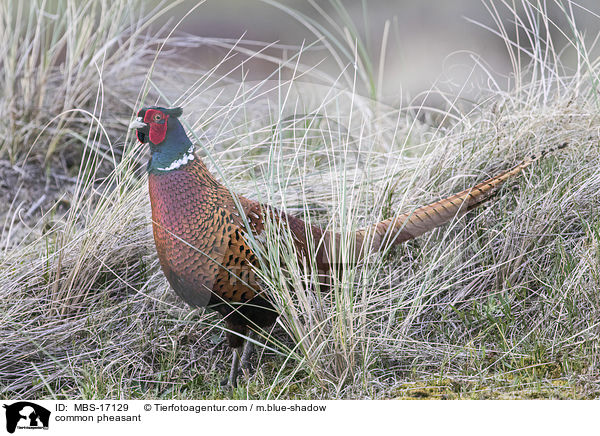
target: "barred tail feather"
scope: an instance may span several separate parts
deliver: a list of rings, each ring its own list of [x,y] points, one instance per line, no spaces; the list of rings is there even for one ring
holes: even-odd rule
[[[419,208],[415,210],[381,222],[376,224],[376,232],[383,236],[382,241],[387,234],[392,243],[401,243],[417,237],[428,231],[433,229],[461,216],[489,199],[504,182],[521,172],[530,165],[533,161],[526,161],[498,175],[463,191],[441,200]]]
[[[549,148],[537,155],[532,156],[514,167],[459,193],[417,209],[380,222],[366,228],[357,231],[355,241],[355,259],[359,259],[366,252],[375,252],[386,246],[398,244],[413,239],[466,213],[486,201],[495,193],[497,189],[509,179],[517,175],[532,164],[551,152],[566,147],[568,143],[564,143],[556,147]],[[340,250],[339,235],[325,234],[329,253]],[[369,244],[368,250],[364,250],[364,244]],[[334,240],[336,247],[330,246]]]
[[[316,227],[310,228],[315,241],[319,241],[317,249],[317,259],[319,270],[330,271],[336,263],[353,262],[360,260],[366,253],[378,251],[385,247],[397,244],[413,239],[466,213],[489,199],[501,185],[549,153],[567,146],[566,142],[558,146],[547,149],[537,155],[533,155],[514,167],[459,193],[417,209],[377,223],[357,231],[352,240],[342,243],[340,234],[329,231],[323,231]],[[344,255],[341,251],[345,248],[355,252],[353,256]],[[294,233],[299,236],[303,234],[304,226],[300,226]],[[307,248],[307,240],[300,244],[303,248]]]

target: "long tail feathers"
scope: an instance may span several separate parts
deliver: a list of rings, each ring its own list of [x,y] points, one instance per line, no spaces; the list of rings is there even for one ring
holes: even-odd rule
[[[497,189],[507,180],[518,174],[530,165],[532,161],[526,161],[498,175],[463,191],[441,200],[376,224],[376,232],[383,237],[390,232],[395,243],[400,243],[418,237],[424,233],[448,222],[454,218],[457,218],[489,199]]]
[[[354,243],[355,251],[355,259],[361,258],[365,251],[363,246],[366,242],[370,248],[366,251],[375,252],[388,245],[401,243],[413,239],[466,213],[484,202],[491,197],[504,182],[520,173],[529,166],[549,153],[567,146],[567,142],[556,147],[548,149],[537,155],[532,156],[516,166],[470,188],[441,200],[389,219],[357,231]],[[324,235],[329,253],[338,252],[341,247],[339,233],[334,236],[330,233]],[[338,262],[341,256],[337,256]]]

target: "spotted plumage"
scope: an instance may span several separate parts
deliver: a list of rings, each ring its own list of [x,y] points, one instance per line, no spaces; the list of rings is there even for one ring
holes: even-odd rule
[[[246,238],[247,229],[259,238],[264,229],[264,220],[266,215],[285,224],[293,234],[299,256],[304,258],[309,251],[309,239],[314,242],[318,270],[326,276],[332,269],[334,260],[341,258],[336,251],[342,246],[339,235],[305,224],[302,220],[241,196],[236,196],[214,178],[202,161],[194,152],[194,148],[178,118],[182,112],[181,108],[170,109],[158,107],[140,109],[137,119],[132,123],[140,142],[150,144],[151,158],[148,165],[148,182],[152,214],[152,224],[157,253],[164,274],[177,295],[194,307],[209,307],[219,312],[225,320],[228,344],[234,348],[234,360],[229,382],[235,386],[239,358],[237,350],[243,345],[250,328],[262,328],[273,324],[278,315],[263,293],[256,275],[257,258]],[[416,237],[463,214],[485,201],[498,186],[530,165],[540,156],[529,159],[513,168],[460,193],[357,231],[350,246],[354,246],[356,259],[369,252],[380,250],[383,246],[400,243]],[[246,227],[245,220],[249,223],[250,229]]]
[[[276,313],[266,299],[261,296],[257,282],[255,268],[258,262],[243,234],[244,225],[230,193],[212,177],[202,162],[197,158],[180,168],[165,173],[149,173],[148,180],[152,212],[153,231],[159,260],[166,277],[176,293],[192,306],[213,308],[224,316],[227,328],[233,332],[227,334],[229,344],[233,347],[239,347],[243,341],[239,334],[247,334],[247,326],[264,327],[274,323]],[[240,198],[241,203],[248,205],[249,210],[255,207],[248,199]],[[261,227],[259,220],[254,227]]]

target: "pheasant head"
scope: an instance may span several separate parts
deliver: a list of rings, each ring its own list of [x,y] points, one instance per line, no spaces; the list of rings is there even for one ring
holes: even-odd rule
[[[143,108],[138,112],[137,117],[131,124],[130,128],[136,129],[137,138],[141,143],[150,145],[151,157],[147,168],[149,172],[163,173],[177,169],[189,161],[194,159],[194,147],[178,118],[182,115],[182,108],[168,108],[154,106]]]

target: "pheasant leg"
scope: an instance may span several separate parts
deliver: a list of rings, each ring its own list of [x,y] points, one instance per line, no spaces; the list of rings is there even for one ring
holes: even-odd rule
[[[243,372],[246,377],[249,377],[251,369],[250,359],[254,351],[254,343],[247,339],[244,345],[242,354],[241,359],[241,367]],[[253,332],[248,332],[248,338],[253,339]]]
[[[231,366],[229,377],[221,382],[221,386],[224,388],[228,386],[232,388],[237,388],[237,378],[239,373],[240,361],[240,355],[239,351],[236,347],[233,351],[232,365]]]

